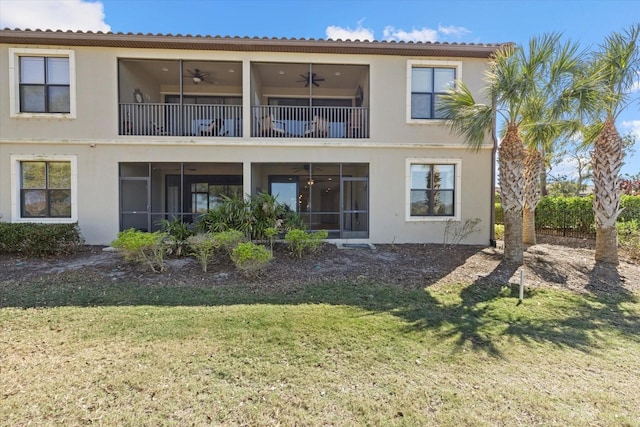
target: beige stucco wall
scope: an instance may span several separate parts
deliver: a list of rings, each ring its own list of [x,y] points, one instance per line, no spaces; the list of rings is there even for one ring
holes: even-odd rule
[[[491,140],[486,141],[486,148],[477,153],[468,151],[460,137],[451,134],[445,124],[435,121],[424,123],[406,123],[407,89],[407,61],[412,58],[395,56],[317,55],[270,53],[143,50],[75,47],[77,98],[77,119],[31,118],[10,118],[8,93],[9,77],[8,70],[9,46],[1,45],[0,51],[0,221],[11,221],[11,190],[10,155],[77,155],[78,173],[78,219],[85,239],[91,244],[108,244],[118,232],[118,163],[123,161],[236,162],[244,164],[245,182],[249,182],[250,164],[256,162],[366,162],[370,168],[370,241],[375,243],[442,242],[446,221],[406,221],[406,158],[461,159],[461,220],[480,218],[482,231],[469,237],[464,243],[488,244],[491,203]],[[246,69],[250,61],[368,64],[370,92],[368,102],[370,109],[371,137],[366,140],[312,140],[244,138],[218,138],[118,136],[118,100],[117,61],[119,57],[136,58],[243,61]],[[485,60],[464,58],[462,66],[463,79],[476,93],[481,86]],[[247,84],[243,95],[248,98],[251,92]],[[245,120],[245,136],[248,129],[249,120]]]
[[[369,97],[371,136],[368,142],[399,143],[462,144],[460,138],[450,134],[446,126],[432,122],[425,124],[408,124],[406,119],[407,89],[407,61],[415,58],[395,56],[349,55],[310,55],[286,53],[236,52],[212,52],[169,50],[137,50],[127,49],[74,47],[76,65],[77,105],[77,119],[27,118],[11,118],[9,112],[9,73],[9,47],[38,48],[38,46],[14,46],[0,45],[0,105],[0,142],[5,140],[46,141],[73,141],[104,140],[127,141],[127,136],[118,136],[118,99],[117,58],[145,58],[168,59],[273,62],[301,62],[355,64],[368,64],[370,68],[370,93],[365,95]],[[485,61],[481,59],[463,59],[462,77],[472,90],[478,91],[481,86]],[[184,141],[189,137],[172,137],[177,141]],[[250,88],[246,87],[243,94],[250,97]],[[144,141],[140,136],[130,143]],[[448,58],[432,58],[440,62]],[[245,111],[245,119],[250,117]]]
[[[406,220],[406,196],[408,189],[406,184],[407,158],[461,159],[460,213],[462,222],[472,218],[480,218],[482,231],[469,236],[465,243],[488,244],[491,202],[490,149],[475,153],[465,149],[395,148],[389,145],[383,148],[321,146],[303,147],[270,145],[237,147],[208,145],[188,146],[165,145],[155,146],[131,146],[111,144],[98,144],[94,147],[84,144],[0,144],[0,212],[4,221],[11,220],[10,194],[11,190],[10,159],[11,155],[77,155],[78,173],[78,220],[87,244],[108,244],[117,234],[119,225],[118,162],[234,162],[248,164],[255,163],[308,162],[327,163],[340,162],[369,163],[370,221],[370,243],[443,242],[446,221],[439,220],[413,222]],[[244,176],[245,183],[250,183],[250,176]]]

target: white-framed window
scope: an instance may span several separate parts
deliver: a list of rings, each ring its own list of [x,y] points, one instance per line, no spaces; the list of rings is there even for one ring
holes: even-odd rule
[[[455,81],[461,78],[461,74],[462,62],[458,61],[424,60],[410,60],[407,64],[407,122],[412,123],[423,123],[441,119],[441,116],[438,111],[438,104],[440,97],[455,84]]]
[[[73,50],[13,48],[9,50],[9,74],[10,80],[9,93],[11,113],[11,117],[28,117],[75,118],[76,114],[75,55]]]
[[[406,221],[433,221],[460,220],[461,200],[461,177],[462,163],[461,159],[423,158],[406,159]]]
[[[77,156],[55,156],[12,155],[11,160],[11,188],[12,222],[69,223],[78,221],[77,174]]]

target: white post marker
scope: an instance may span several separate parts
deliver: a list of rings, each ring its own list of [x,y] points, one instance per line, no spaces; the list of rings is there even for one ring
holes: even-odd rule
[[[519,298],[519,303],[521,303],[523,302],[524,294],[524,274],[523,270],[520,270],[520,279]]]

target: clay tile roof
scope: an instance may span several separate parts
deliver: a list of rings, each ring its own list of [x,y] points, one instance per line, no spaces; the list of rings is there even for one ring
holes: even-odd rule
[[[489,44],[422,42],[369,41],[282,38],[222,36],[200,35],[123,33],[80,31],[13,29],[5,28],[0,31],[0,43],[28,45],[84,46],[162,49],[280,52],[382,55],[420,56],[465,57],[488,58],[497,50],[512,43]]]

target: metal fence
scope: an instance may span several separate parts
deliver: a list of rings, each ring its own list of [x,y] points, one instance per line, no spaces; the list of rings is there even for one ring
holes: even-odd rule
[[[538,207],[536,210],[535,219],[536,233],[542,235],[558,236],[588,239],[595,239],[596,235],[595,228],[595,219],[593,209],[555,209]],[[630,221],[640,221],[640,209],[636,208],[624,208],[618,218],[618,223]],[[496,224],[503,224],[503,217],[502,212],[497,209],[496,216]]]
[[[536,210],[536,234],[567,237],[595,239],[595,223],[593,210],[582,210],[580,209],[564,210],[541,209],[540,212]]]

